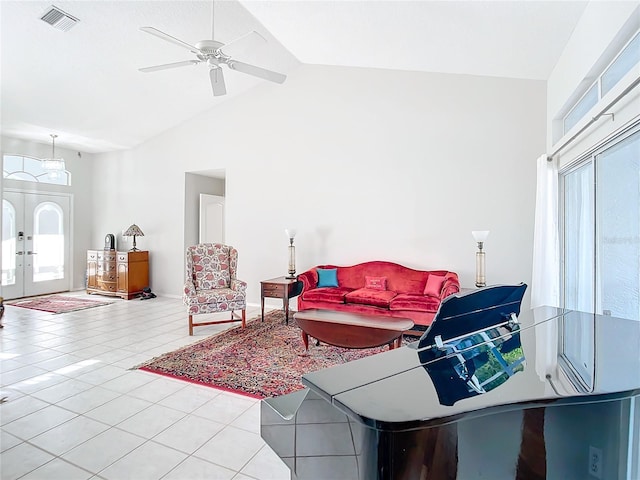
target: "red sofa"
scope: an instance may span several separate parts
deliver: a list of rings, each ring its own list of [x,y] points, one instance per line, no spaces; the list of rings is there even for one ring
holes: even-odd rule
[[[298,298],[298,310],[317,309],[334,310],[393,317],[409,318],[414,321],[416,331],[424,330],[432,321],[442,300],[452,294],[459,292],[459,281],[456,273],[442,270],[432,271],[419,271],[395,263],[380,261],[373,261],[350,266],[322,265],[311,269],[299,275],[298,279],[302,282],[302,290]],[[323,269],[323,277],[332,270],[336,269],[337,286],[318,288],[318,269]]]

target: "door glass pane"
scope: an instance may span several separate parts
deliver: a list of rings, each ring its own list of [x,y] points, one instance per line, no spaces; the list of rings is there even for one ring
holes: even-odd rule
[[[593,168],[591,162],[569,173],[564,178],[564,243],[563,247],[564,255],[564,284],[563,295],[565,308],[587,312],[594,312],[594,210],[593,187]]]
[[[597,273],[598,283],[597,287],[599,310],[614,316],[636,320],[640,320],[640,303],[639,299],[640,281],[640,131],[619,143],[596,157],[597,179],[596,185],[597,211],[597,244],[598,254]]]
[[[37,282],[60,279],[64,278],[64,242],[63,213],[61,208],[53,202],[45,202],[38,205],[34,211],[33,260],[33,281]]]
[[[562,319],[560,324],[561,328],[561,340],[559,352],[560,366],[569,374],[574,376],[577,384],[582,386],[587,391],[593,391],[595,363],[594,341],[595,329],[595,321],[593,315],[579,312],[572,312]]]
[[[16,211],[13,205],[8,201],[3,199],[2,252],[2,286],[14,285],[16,282]]]

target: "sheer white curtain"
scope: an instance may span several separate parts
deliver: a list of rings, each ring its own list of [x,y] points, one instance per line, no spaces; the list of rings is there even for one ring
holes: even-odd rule
[[[537,181],[535,219],[533,261],[531,293],[531,306],[536,307],[544,305],[553,306],[559,306],[559,284],[560,277],[558,211],[558,169],[555,161],[548,161],[546,155],[542,155],[537,160]]]

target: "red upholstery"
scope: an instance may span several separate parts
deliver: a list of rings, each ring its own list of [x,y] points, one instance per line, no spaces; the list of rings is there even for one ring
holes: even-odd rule
[[[385,290],[377,290],[362,288],[361,289],[355,290],[345,295],[345,303],[352,303],[377,306],[378,307],[389,307],[390,301],[397,295],[396,292]]]
[[[390,310],[408,310],[420,312],[435,312],[439,308],[440,300],[434,297],[421,295],[405,294],[399,294],[391,301],[389,306]]]
[[[374,261],[351,266],[322,265],[311,269],[298,276],[304,287],[298,298],[298,311],[314,308],[365,313],[394,317],[403,317],[412,319],[416,325],[429,326],[443,299],[452,294],[459,292],[459,283],[457,274],[446,270],[428,271],[415,270],[392,262]],[[315,268],[337,268],[338,288],[317,288],[318,277]],[[438,296],[424,295],[429,274],[444,278]],[[387,277],[387,289],[383,291],[379,290],[365,289],[367,277]]]
[[[345,303],[345,295],[352,291],[351,289],[340,287],[335,288],[327,287],[322,287],[313,289],[307,292],[307,300],[312,301],[316,301],[334,303]]]

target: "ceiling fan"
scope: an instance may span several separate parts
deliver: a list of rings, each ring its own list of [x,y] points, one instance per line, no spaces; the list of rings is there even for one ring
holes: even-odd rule
[[[153,27],[140,27],[142,31],[184,48],[196,55],[194,59],[148,67],[140,68],[139,71],[147,73],[190,65],[195,65],[206,62],[209,68],[209,75],[214,96],[226,95],[226,89],[223,72],[221,65],[225,65],[230,69],[282,84],[286,80],[286,75],[232,59],[233,52],[245,51],[250,48],[267,42],[265,38],[257,32],[253,31],[227,44],[214,40],[213,3],[212,6],[212,40],[200,40],[195,45],[191,45]]]

